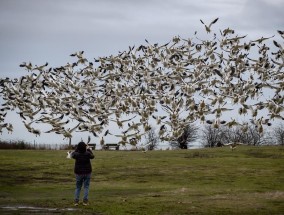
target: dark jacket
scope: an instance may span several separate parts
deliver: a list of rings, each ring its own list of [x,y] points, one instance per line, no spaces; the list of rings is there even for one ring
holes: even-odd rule
[[[94,157],[94,156],[91,150],[87,149],[83,150],[80,149],[79,151],[78,149],[72,153],[71,157],[76,160],[75,162],[74,173],[77,174],[82,175],[89,174],[92,172],[92,168],[90,159],[93,159]]]

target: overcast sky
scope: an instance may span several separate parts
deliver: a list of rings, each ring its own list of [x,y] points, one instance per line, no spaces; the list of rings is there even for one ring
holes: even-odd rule
[[[26,75],[26,71],[20,68],[19,64],[25,61],[30,61],[34,64],[40,65],[48,62],[51,67],[61,66],[73,61],[70,54],[76,51],[84,50],[87,58],[91,60],[95,57],[102,56],[115,55],[120,51],[127,50],[128,46],[145,44],[145,39],[152,43],[166,43],[174,36],[179,35],[184,38],[192,37],[196,30],[201,37],[205,32],[200,19],[209,24],[213,19],[219,17],[218,22],[214,25],[213,31],[229,27],[235,30],[239,35],[248,34],[248,38],[254,39],[275,35],[277,30],[284,30],[284,0],[150,0],[48,0],[0,0],[0,78],[11,77],[18,77]],[[54,143],[62,143],[62,136],[42,134],[40,138],[27,134],[19,119],[12,114],[7,117],[20,123],[14,122],[15,132],[11,134],[3,133],[0,139],[23,139],[27,141]],[[74,141],[81,137],[77,136]]]

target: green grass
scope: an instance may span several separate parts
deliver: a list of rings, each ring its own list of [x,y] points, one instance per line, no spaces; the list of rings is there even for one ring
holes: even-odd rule
[[[34,212],[26,208],[13,211],[2,208],[6,206],[31,206],[45,208],[57,208],[57,211],[40,211],[36,213],[50,214],[54,213],[67,214],[96,214],[114,215],[121,214],[163,214],[167,215],[186,214],[284,214],[284,148],[272,146],[268,147],[250,147],[242,146],[233,151],[228,148],[203,149],[168,151],[150,151],[146,153],[131,151],[95,151],[96,158],[92,161],[93,169],[93,174],[89,196],[91,204],[87,207],[79,206],[76,211],[67,211],[68,208],[73,208],[73,195],[75,187],[75,181],[73,171],[74,160],[66,159],[66,151],[49,151],[5,150],[0,151],[0,208],[0,214],[29,214]]]

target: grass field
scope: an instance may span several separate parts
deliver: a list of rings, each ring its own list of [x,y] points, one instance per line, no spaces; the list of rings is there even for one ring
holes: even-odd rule
[[[284,148],[275,146],[255,147],[242,146],[233,151],[228,148],[201,149],[168,151],[149,151],[145,153],[138,151],[95,151],[96,158],[92,161],[93,169],[93,174],[89,196],[90,200],[90,206],[73,207],[73,196],[75,185],[73,171],[74,160],[66,159],[66,151],[11,150],[0,150],[0,214],[101,214],[105,215],[132,214],[163,214],[167,215],[194,214],[284,214]]]

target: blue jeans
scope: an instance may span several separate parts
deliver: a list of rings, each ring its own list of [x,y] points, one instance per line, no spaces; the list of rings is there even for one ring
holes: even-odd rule
[[[91,174],[83,175],[77,175],[76,173],[76,182],[75,197],[75,201],[79,202],[80,193],[83,183],[84,185],[84,195],[83,199],[84,201],[88,201],[89,188],[91,176]]]

